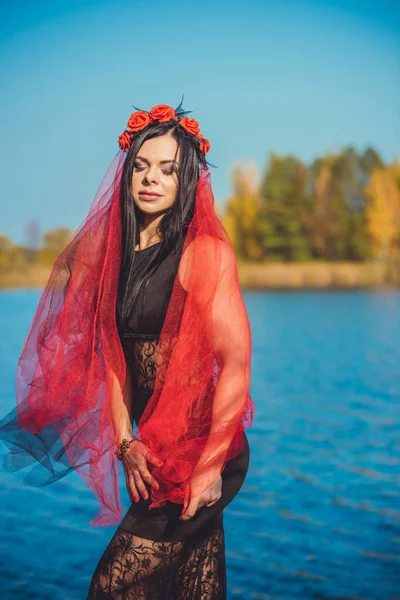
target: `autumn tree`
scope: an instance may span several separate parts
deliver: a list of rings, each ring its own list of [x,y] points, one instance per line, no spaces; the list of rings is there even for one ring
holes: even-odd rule
[[[380,167],[375,169],[366,188],[366,193],[368,197],[368,202],[366,214],[367,219],[367,231],[371,239],[371,247],[373,256],[385,260],[398,258],[400,247],[400,163],[395,161],[387,167]]]
[[[223,217],[223,223],[232,241],[236,253],[239,258],[256,261],[262,259],[264,255],[261,231],[260,227],[261,207],[261,200],[258,188],[258,176],[256,166],[251,162],[244,166],[236,164],[232,171],[232,177],[233,195],[227,200]]]
[[[0,270],[5,268],[9,266],[13,261],[14,256],[16,251],[16,247],[10,238],[4,234],[0,234]]]
[[[73,234],[72,230],[62,227],[52,231],[46,232],[43,236],[43,244],[39,254],[41,261],[47,264],[53,264],[58,256],[70,240]]]

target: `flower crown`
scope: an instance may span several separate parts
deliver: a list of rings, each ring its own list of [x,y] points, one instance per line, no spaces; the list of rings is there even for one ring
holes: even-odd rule
[[[210,142],[200,132],[199,124],[195,119],[189,118],[186,115],[193,111],[184,111],[182,108],[183,96],[181,103],[175,110],[170,106],[163,104],[157,105],[151,108],[150,112],[138,109],[130,115],[127,125],[127,129],[119,136],[118,141],[120,147],[124,152],[128,151],[131,145],[131,140],[132,134],[137,132],[143,129],[151,123],[155,121],[164,122],[171,120],[176,120],[185,129],[199,140],[200,144],[200,150],[206,155],[210,148]]]

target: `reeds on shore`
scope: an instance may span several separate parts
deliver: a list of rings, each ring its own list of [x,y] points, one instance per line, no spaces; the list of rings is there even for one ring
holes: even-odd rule
[[[393,263],[388,263],[377,261],[359,263],[353,262],[305,262],[287,263],[279,262],[251,263],[239,261],[238,266],[239,279],[242,289],[255,290],[282,289],[294,290],[307,289],[379,289],[400,287],[400,265]],[[0,269],[0,289],[27,288],[44,288],[50,274],[51,267],[39,264],[24,264],[16,268]]]

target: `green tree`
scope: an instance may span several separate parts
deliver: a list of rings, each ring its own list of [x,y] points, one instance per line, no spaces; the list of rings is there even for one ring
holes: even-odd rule
[[[310,210],[311,199],[307,189],[307,170],[305,165],[295,157],[291,156],[280,157],[272,152],[265,176],[261,184],[260,191],[263,203],[261,215],[263,242],[268,260],[281,260],[290,261],[305,260],[310,258],[310,250],[306,231],[307,217]]]
[[[310,168],[311,177],[313,181],[314,206],[307,220],[307,228],[312,250],[313,256],[320,257],[330,260],[365,260],[369,255],[369,240],[367,231],[365,211],[366,205],[366,198],[365,187],[374,168],[382,164],[380,157],[373,149],[368,148],[360,156],[351,146],[343,150],[337,155],[329,154],[314,161]]]

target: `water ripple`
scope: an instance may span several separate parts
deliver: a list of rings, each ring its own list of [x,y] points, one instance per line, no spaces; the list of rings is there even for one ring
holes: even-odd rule
[[[245,293],[253,334],[252,393],[257,409],[254,425],[248,432],[251,454],[249,473],[241,491],[224,512],[226,540],[229,600],[292,600],[296,599],[365,600],[400,600],[400,428],[398,407],[400,396],[400,294],[396,292],[275,293]],[[0,545],[2,599],[73,600],[83,598],[94,567],[112,535],[113,528],[90,528],[89,521],[95,514],[96,502],[79,477],[73,473],[58,483],[41,489],[25,488],[21,474],[0,471],[0,491],[3,527]],[[21,291],[0,294],[0,413],[5,414],[14,404],[13,378],[16,361],[38,299],[38,293]],[[120,482],[124,507],[129,506],[124,482]]]

